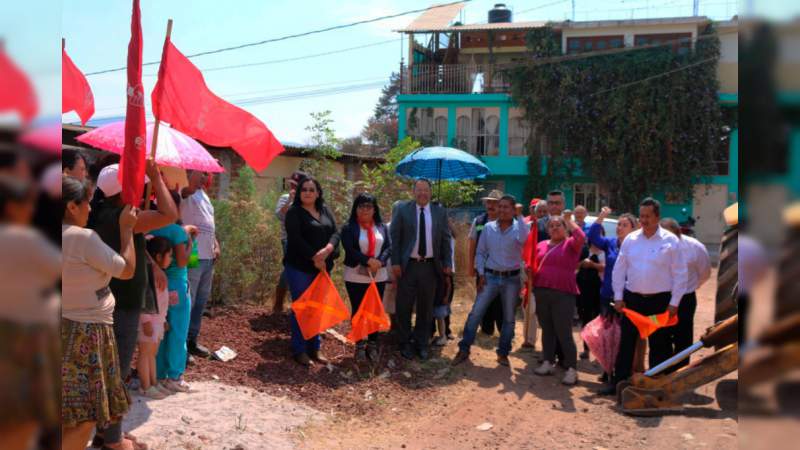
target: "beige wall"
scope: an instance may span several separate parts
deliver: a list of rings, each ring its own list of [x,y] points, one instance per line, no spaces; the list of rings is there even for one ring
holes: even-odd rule
[[[718,68],[718,77],[720,84],[720,91],[726,93],[738,93],[738,34],[736,27],[722,26],[718,30],[720,41],[720,56]]]

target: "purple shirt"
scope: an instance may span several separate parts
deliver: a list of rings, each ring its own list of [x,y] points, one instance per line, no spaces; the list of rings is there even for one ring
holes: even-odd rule
[[[571,294],[578,295],[579,291],[576,281],[576,270],[580,260],[581,251],[585,240],[585,235],[579,227],[572,230],[572,235],[551,249],[548,240],[537,243],[537,263],[538,271],[535,278],[533,287],[553,289]]]

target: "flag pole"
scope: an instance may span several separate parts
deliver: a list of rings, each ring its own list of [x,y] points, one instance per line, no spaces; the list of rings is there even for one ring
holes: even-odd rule
[[[152,135],[150,160],[151,159],[155,162],[160,122],[154,110],[154,118],[155,122]],[[173,19],[168,19],[163,51],[159,67],[163,64],[166,53],[166,45],[170,40],[173,22]],[[150,209],[150,201],[152,190],[152,179],[151,182],[147,184],[144,209],[146,210]]]

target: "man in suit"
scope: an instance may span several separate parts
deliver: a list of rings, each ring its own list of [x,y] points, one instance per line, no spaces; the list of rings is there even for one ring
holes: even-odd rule
[[[401,355],[407,359],[414,359],[414,342],[419,357],[424,360],[429,358],[428,347],[432,332],[435,287],[442,275],[451,273],[451,234],[449,230],[445,209],[430,202],[432,190],[431,182],[426,179],[419,179],[414,183],[413,194],[415,199],[399,205],[394,209],[390,230],[392,245],[392,267],[397,283],[396,313],[398,321],[398,339],[401,345]],[[412,339],[411,318],[413,306],[416,305],[416,321]]]
[[[538,227],[538,231],[537,238],[539,242],[550,239],[547,229],[549,221],[551,216],[561,216],[565,207],[565,197],[562,191],[554,190],[549,192],[547,196],[546,202],[548,214],[537,221]]]

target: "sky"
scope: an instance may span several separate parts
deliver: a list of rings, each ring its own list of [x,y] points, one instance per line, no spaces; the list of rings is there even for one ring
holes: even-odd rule
[[[399,66],[403,51],[399,34],[391,30],[404,27],[421,13],[396,18],[310,36],[193,58],[194,64],[202,70],[223,66],[279,60],[367,45],[372,46],[334,55],[225,70],[204,71],[205,80],[210,89],[223,98],[233,102],[270,96],[273,101],[249,103],[241,106],[263,121],[281,141],[306,143],[311,112],[331,110],[336,135],[343,138],[358,135],[371,114],[380,94],[380,87]],[[431,0],[306,0],[302,1],[252,0],[223,1],[213,0],[141,0],[145,61],[157,61],[160,57],[168,17],[174,20],[172,42],[185,54],[217,49],[431,6]],[[125,66],[130,30],[131,0],[63,0],[60,4],[62,37],[66,39],[67,53],[84,73]],[[588,20],[682,16],[692,15],[692,0],[575,0],[575,20]],[[125,110],[125,70],[87,77],[95,97],[95,118],[122,116]],[[515,21],[540,20],[563,20],[571,17],[572,0],[518,0],[505,2],[513,11],[524,12],[514,16]],[[26,48],[9,39],[8,48],[10,54],[24,55],[22,63],[37,75],[37,88],[57,77],[59,68],[24,53]],[[736,0],[707,0],[700,3],[700,14],[725,20],[738,12]],[[463,21],[469,23],[484,21],[495,0],[473,0],[464,8]],[[366,84],[363,90],[297,100],[296,94],[320,89]],[[157,66],[144,67],[144,84],[148,99],[156,80]],[[57,105],[43,105],[43,113],[58,114]],[[3,26],[25,32],[24,28],[7,19]],[[78,121],[74,112],[62,116],[64,122]],[[19,14],[33,16],[36,8],[28,8]],[[47,51],[57,58],[57,47]],[[274,101],[276,95],[284,101]]]

